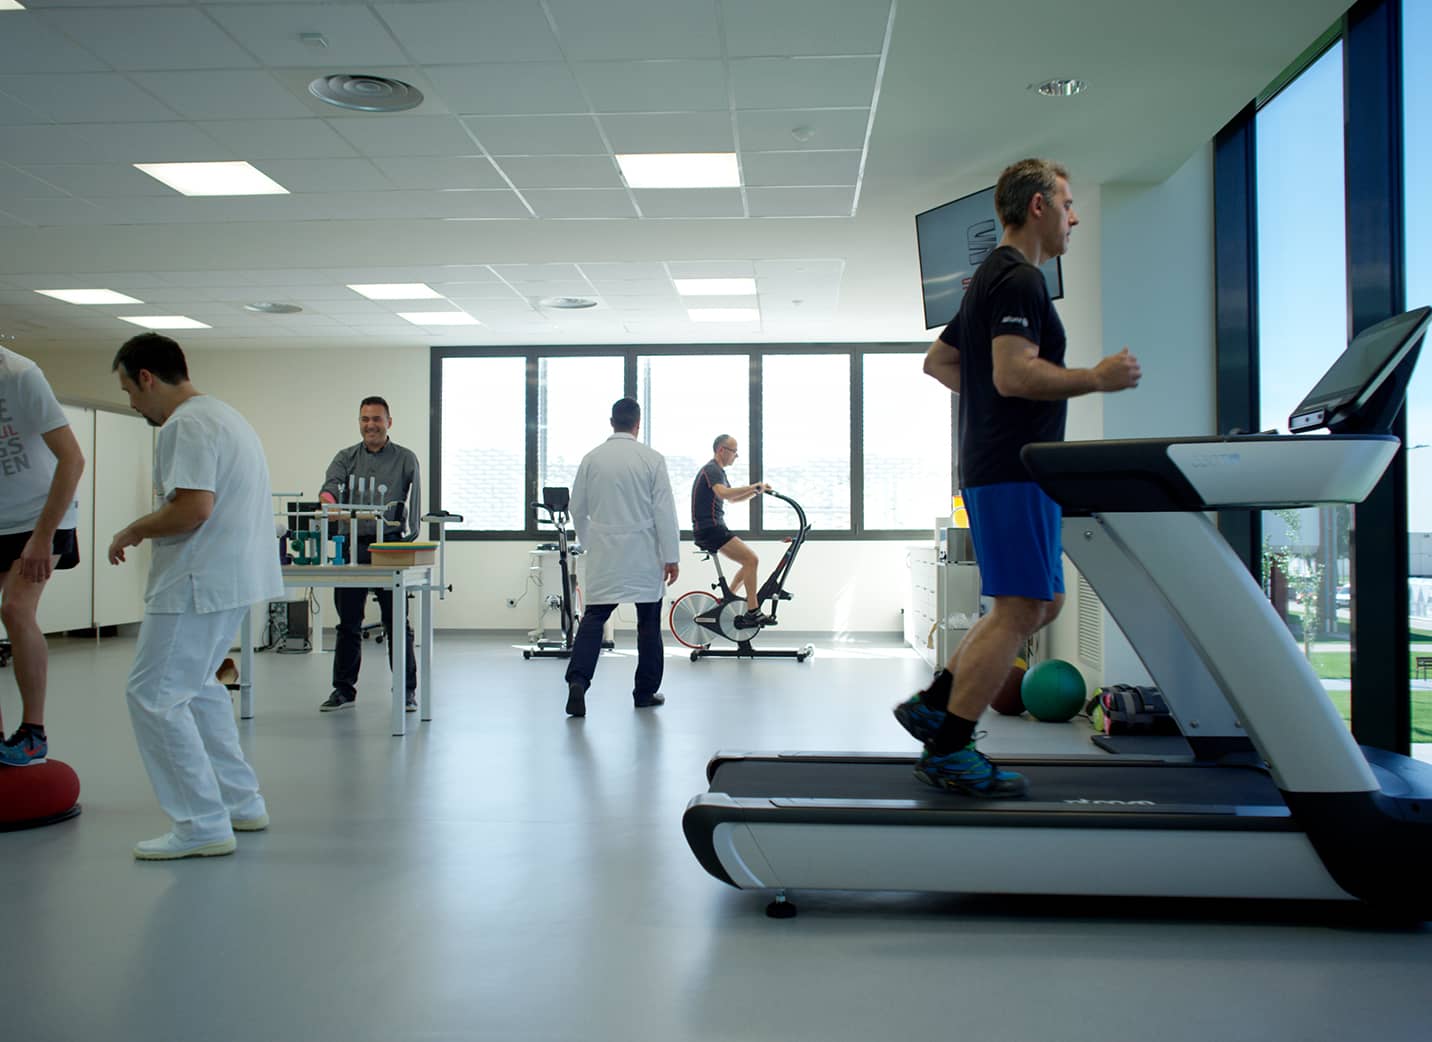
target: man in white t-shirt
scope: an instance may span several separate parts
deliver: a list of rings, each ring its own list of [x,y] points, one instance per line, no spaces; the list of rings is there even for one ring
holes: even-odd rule
[[[22,700],[22,719],[16,731],[0,744],[0,769],[43,763],[49,751],[43,718],[47,691],[48,647],[37,620],[37,609],[43,592],[55,569],[71,569],[80,562],[76,537],[76,490],[86,461],[64,413],[41,370],[32,360],[0,347],[0,617],[12,647],[15,678]]]
[[[142,861],[225,855],[235,851],[234,831],[260,831],[270,823],[255,773],[241,750],[229,695],[214,675],[250,605],[282,596],[282,578],[275,544],[269,474],[261,442],[250,424],[232,407],[197,390],[190,381],[183,352],[174,340],[153,332],[134,336],[121,347],[112,366],[133,408],[158,428],[154,470],[157,509],[116,533],[107,552],[111,565],[125,561],[125,549],[151,539],[152,551],[144,617],[127,689],[128,706],[141,755],[160,804],[172,821],[171,832],[135,845],[134,856]]]

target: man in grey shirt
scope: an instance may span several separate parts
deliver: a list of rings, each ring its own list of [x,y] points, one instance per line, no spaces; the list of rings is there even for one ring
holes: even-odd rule
[[[362,441],[337,453],[328,468],[319,498],[323,503],[381,502],[382,526],[371,520],[356,520],[357,538],[350,531],[350,560],[358,564],[371,564],[370,546],[374,541],[415,540],[422,517],[419,466],[415,453],[394,443],[387,434],[393,423],[387,401],[374,395],[361,401],[359,420]],[[361,634],[367,598],[371,591],[378,600],[391,666],[393,594],[390,589],[337,588],[333,591],[339,619],[332,676],[333,692],[319,707],[324,713],[354,706],[361,659]],[[415,711],[417,679],[411,620],[406,628],[406,686],[408,711]],[[348,528],[346,520],[329,528],[342,532]]]

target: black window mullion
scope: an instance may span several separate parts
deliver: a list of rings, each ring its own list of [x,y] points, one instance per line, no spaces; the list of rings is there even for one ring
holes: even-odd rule
[[[1400,7],[1397,0],[1364,0],[1349,10],[1344,48],[1346,215],[1350,336],[1404,309],[1405,294]],[[1354,593],[1352,601],[1352,731],[1360,743],[1406,754],[1410,751],[1410,721],[1406,428],[1405,411],[1396,420],[1393,431],[1404,444],[1370,496],[1356,508],[1351,552]]]
[[[524,534],[531,538],[537,535],[537,520],[535,514],[526,504],[540,500],[538,469],[538,432],[540,364],[537,352],[529,352],[526,357],[526,397],[525,405],[526,427],[525,454],[525,486],[528,492],[527,503],[522,504],[525,519]]]
[[[864,465],[863,442],[864,412],[863,368],[864,352],[858,348],[852,348],[850,356],[850,480],[850,511],[852,536],[858,538],[863,535],[865,526],[863,513],[864,491]]]
[[[1214,140],[1214,209],[1217,432],[1248,431],[1259,429],[1258,375],[1255,107],[1251,103],[1217,134]],[[1256,579],[1262,580],[1262,529],[1260,513],[1248,510],[1218,511],[1219,530]]]
[[[753,475],[752,480],[764,480],[764,439],[763,408],[762,355],[758,348],[752,346],[749,357],[748,413],[749,419],[748,450],[749,461],[748,473]],[[749,519],[750,531],[753,538],[764,534],[763,496],[755,496],[749,502]]]

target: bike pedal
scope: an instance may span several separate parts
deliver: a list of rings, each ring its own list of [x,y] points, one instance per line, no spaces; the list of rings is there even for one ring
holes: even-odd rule
[[[779,600],[791,600],[794,595],[787,591],[782,591],[777,595]]]

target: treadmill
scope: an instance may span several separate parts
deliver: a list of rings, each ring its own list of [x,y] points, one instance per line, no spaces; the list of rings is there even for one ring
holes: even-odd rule
[[[1204,512],[1362,502],[1400,448],[1390,429],[1404,398],[1432,312],[1426,306],[1388,319],[1359,334],[1290,417],[1290,433],[1036,444],[1022,453],[1033,478],[1064,508],[1063,546],[1123,630],[1166,699],[1195,752],[1189,763],[1110,755],[1002,757],[997,762],[1028,776],[1025,799],[983,800],[929,789],[912,777],[913,756],[834,753],[717,753],[706,768],[710,789],[689,802],[682,824],[692,852],[711,875],[733,887],[776,891],[768,915],[793,916],[790,888],[1370,901],[1403,913],[1432,918],[1432,892],[1425,875],[1432,858],[1432,765],[1356,744],[1283,621]]]

